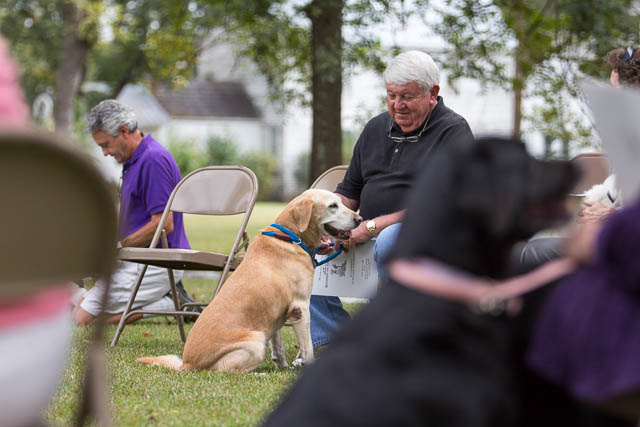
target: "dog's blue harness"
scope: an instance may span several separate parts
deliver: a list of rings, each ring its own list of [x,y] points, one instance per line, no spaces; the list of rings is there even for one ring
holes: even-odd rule
[[[282,234],[271,231],[263,231],[262,235],[270,236],[278,238],[300,246],[309,255],[314,266],[314,268],[324,264],[339,256],[343,251],[342,245],[334,254],[321,261],[317,261],[315,257],[320,247],[316,248],[311,252],[298,236],[286,228],[278,224],[271,224],[270,226],[277,228],[285,234]],[[331,246],[334,246],[334,242],[331,242]]]

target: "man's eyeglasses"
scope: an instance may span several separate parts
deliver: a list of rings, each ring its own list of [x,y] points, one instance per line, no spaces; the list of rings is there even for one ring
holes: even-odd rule
[[[620,60],[624,61],[625,62],[629,62],[632,60],[634,52],[634,49],[631,47],[627,47],[627,48],[620,56]]]
[[[418,142],[420,137],[424,130],[424,128],[422,129],[418,135],[406,136],[391,136],[391,129],[389,132],[389,137],[392,141],[397,142]]]

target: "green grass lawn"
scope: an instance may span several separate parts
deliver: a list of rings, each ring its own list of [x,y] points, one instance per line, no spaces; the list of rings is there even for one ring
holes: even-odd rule
[[[174,319],[156,317],[127,326],[115,348],[106,347],[111,405],[114,424],[120,426],[147,425],[198,426],[239,426],[259,424],[301,371],[293,369],[280,370],[275,368],[268,355],[263,363],[254,371],[248,374],[212,372],[208,371],[179,373],[160,368],[138,365],[134,362],[137,357],[167,354],[181,355],[183,346]],[[76,408],[79,385],[83,372],[82,355],[90,333],[89,328],[76,328],[70,363],[59,392],[49,408],[46,421],[55,425],[71,425]],[[236,216],[215,220],[199,216],[189,216],[184,219],[192,248],[220,251],[229,250],[241,218]],[[252,239],[259,230],[273,221],[284,205],[279,203],[259,203],[254,210],[247,231]],[[184,279],[185,288],[199,300],[210,300],[216,285],[214,280]],[[297,351],[297,345],[292,328],[284,327],[283,336],[288,360],[292,361]],[[109,326],[106,332],[106,342],[109,343],[115,332],[115,326]],[[349,304],[345,307],[353,314],[360,305]],[[192,324],[187,324],[188,331]]]

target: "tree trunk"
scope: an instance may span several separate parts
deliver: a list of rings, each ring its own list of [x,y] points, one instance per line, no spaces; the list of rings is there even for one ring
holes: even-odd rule
[[[307,14],[311,21],[312,89],[312,143],[310,177],[309,185],[323,172],[327,169],[342,163],[341,154],[341,141],[342,137],[341,120],[342,68],[342,22],[343,0],[313,0],[306,8]]]
[[[517,51],[516,52],[515,57],[514,84],[513,82],[514,98],[514,110],[513,133],[513,137],[517,139],[521,137],[522,104],[522,97],[524,81],[522,74],[522,64]]]
[[[553,141],[549,135],[544,135],[544,150],[543,159],[550,159],[552,156],[551,146]]]
[[[63,2],[63,20],[64,30],[59,62],[55,78],[56,86],[54,106],[55,133],[67,136],[73,134],[74,118],[74,102],[83,80],[84,76],[86,56],[89,50],[89,44],[79,36],[79,25],[86,16],[86,12],[78,8],[73,0]]]
[[[562,158],[564,160],[569,160],[570,158],[570,141],[566,139],[563,139],[562,142],[563,147]]]

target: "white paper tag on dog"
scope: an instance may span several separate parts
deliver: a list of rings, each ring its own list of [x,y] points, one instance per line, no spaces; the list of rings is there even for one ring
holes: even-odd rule
[[[316,268],[314,274],[312,294],[315,295],[349,297],[366,298],[372,298],[376,295],[378,286],[378,276],[376,266],[373,257],[374,241],[371,241],[345,252],[328,262]],[[326,256],[316,256],[319,261],[326,258]]]

